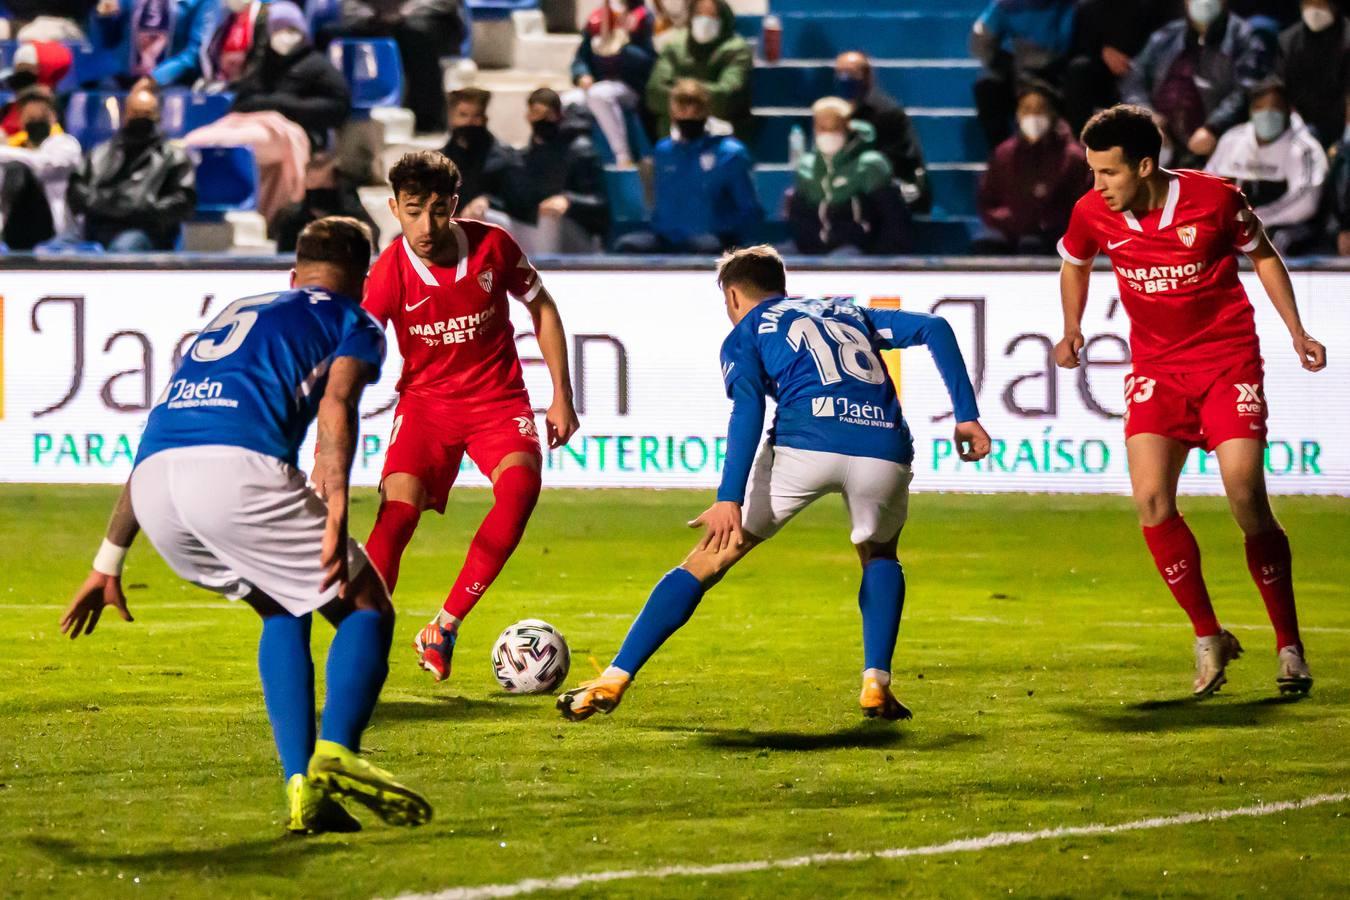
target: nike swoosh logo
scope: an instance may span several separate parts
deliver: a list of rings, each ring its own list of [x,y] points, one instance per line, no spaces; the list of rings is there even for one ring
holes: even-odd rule
[[[1166,579],[1169,585],[1174,585],[1184,578],[1187,573],[1183,573],[1174,579]]]
[[[425,303],[430,299],[430,294],[415,304],[409,305],[405,303],[405,311],[411,312],[415,310]]]
[[[1269,579],[1263,578],[1261,584],[1269,586],[1274,584],[1281,579],[1277,576]]]
[[[1250,427],[1252,431],[1253,430],[1261,430],[1262,426],[1257,423],[1251,423]]]
[[[1108,242],[1107,247],[1108,250],[1113,250],[1133,240],[1133,238],[1127,238],[1116,242]]]

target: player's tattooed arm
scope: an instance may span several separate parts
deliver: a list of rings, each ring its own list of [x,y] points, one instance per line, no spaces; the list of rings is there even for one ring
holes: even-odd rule
[[[360,398],[365,386],[375,373],[373,367],[357,358],[343,356],[336,359],[330,369],[327,387],[318,409],[318,450],[313,480],[320,495],[327,503],[328,516],[322,547],[322,560],[325,572],[324,590],[335,584],[345,585],[347,578],[348,489],[358,430],[357,417]]]
[[[110,518],[104,541],[94,561],[91,571],[75,594],[60,620],[60,631],[73,639],[83,634],[92,634],[105,608],[112,607],[124,621],[133,622],[121,584],[121,572],[126,553],[139,531],[139,525],[132,507],[128,482],[123,487]]]
[[[1295,351],[1304,369],[1315,372],[1322,370],[1326,364],[1326,348],[1305,331],[1299,313],[1292,283],[1285,263],[1267,236],[1263,233],[1258,244],[1248,255],[1263,286],[1277,312],[1289,330]]]
[[[1081,322],[1087,300],[1091,266],[1081,266],[1065,261],[1061,265],[1060,288],[1064,325],[1064,335],[1055,348],[1056,363],[1061,367],[1071,369],[1079,366],[1079,354],[1084,344]]]
[[[553,400],[546,414],[547,435],[550,449],[564,446],[580,427],[573,403],[573,391],[567,352],[566,334],[557,305],[546,288],[542,287],[526,304],[531,316],[541,354],[551,377],[554,393]]]

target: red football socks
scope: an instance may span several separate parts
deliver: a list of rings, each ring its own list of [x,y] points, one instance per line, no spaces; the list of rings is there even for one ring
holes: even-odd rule
[[[383,578],[389,593],[393,594],[398,578],[401,558],[416,529],[420,516],[420,511],[412,505],[401,501],[383,501],[378,509],[376,521],[366,545],[367,555],[375,569]]]
[[[1197,637],[1217,635],[1221,629],[1214,612],[1202,574],[1200,550],[1193,534],[1181,515],[1177,514],[1159,525],[1142,527],[1145,540],[1159,570],[1178,603],[1189,616]]]
[[[1276,634],[1277,650],[1287,646],[1301,646],[1292,578],[1291,550],[1286,533],[1278,529],[1246,538],[1245,547],[1249,571],[1261,594]]]
[[[517,465],[502,471],[493,487],[494,504],[471,542],[465,563],[443,606],[445,612],[460,620],[464,619],[499,574],[519,543],[538,498],[541,486],[541,474],[527,466]]]

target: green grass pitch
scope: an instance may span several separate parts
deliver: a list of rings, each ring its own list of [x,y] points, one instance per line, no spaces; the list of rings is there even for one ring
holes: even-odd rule
[[[1302,703],[1276,700],[1273,638],[1222,499],[1185,500],[1221,617],[1247,647],[1222,694],[1202,704],[1186,702],[1192,666],[1190,631],[1150,563],[1125,498],[915,495],[901,548],[910,588],[896,661],[897,693],[917,714],[909,724],[864,723],[856,707],[861,636],[856,601],[858,570],[838,500],[819,503],[731,574],[644,672],[614,716],[565,724],[548,697],[510,697],[496,687],[488,659],[492,639],[514,619],[539,616],[561,628],[573,648],[572,684],[590,674],[589,655],[606,663],[656,578],[682,558],[693,537],[682,525],[706,505],[708,492],[546,492],[522,548],[464,629],[451,682],[436,686],[414,664],[410,637],[440,603],[491,496],[481,491],[457,491],[445,518],[427,515],[404,563],[392,671],[366,743],[370,757],[431,797],[437,818],[421,830],[395,830],[370,819],[361,835],[294,839],[282,834],[283,791],[255,669],[257,622],[249,610],[178,582],[144,543],[133,552],[126,578],[134,625],[105,616],[94,635],[72,643],[57,634],[58,613],[87,570],[115,492],[109,488],[0,486],[0,896],[376,897],[600,871],[777,859],[814,853],[925,846],[998,832],[1113,823],[1344,792],[1350,784],[1350,590],[1350,500],[1282,497],[1275,505],[1292,538],[1301,612],[1316,686]],[[1281,813],[902,859],[872,859],[730,875],[679,876],[582,886],[581,896],[1282,896],[1346,896],[1350,891],[1350,802]],[[376,503],[368,491],[354,503],[354,534],[366,535]],[[319,673],[332,630],[314,625]]]

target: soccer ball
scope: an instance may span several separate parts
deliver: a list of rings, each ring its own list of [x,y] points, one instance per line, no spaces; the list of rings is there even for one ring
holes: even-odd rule
[[[567,676],[570,665],[570,652],[564,637],[551,624],[535,619],[526,619],[513,624],[504,630],[495,643],[492,653],[492,662],[496,678],[506,691],[517,694],[552,693]]]

